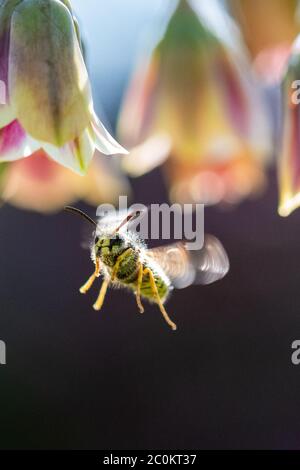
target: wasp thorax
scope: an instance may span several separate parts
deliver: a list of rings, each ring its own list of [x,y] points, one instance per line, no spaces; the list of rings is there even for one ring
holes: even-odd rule
[[[106,264],[112,264],[117,257],[126,249],[125,239],[118,234],[115,235],[111,236],[95,237],[95,252],[96,256],[101,258]]]

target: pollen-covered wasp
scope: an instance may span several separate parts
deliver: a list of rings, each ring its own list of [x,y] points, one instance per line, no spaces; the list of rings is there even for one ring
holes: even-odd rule
[[[66,207],[65,209],[81,216],[90,222],[95,227],[94,238],[91,244],[91,257],[95,265],[94,272],[85,284],[80,288],[80,293],[86,294],[98,276],[102,275],[103,281],[98,298],[93,307],[97,311],[102,308],[107,290],[110,285],[128,288],[135,293],[138,308],[140,312],[144,312],[142,298],[157,304],[166,322],[174,330],[178,329],[175,324],[170,318],[164,305],[170,293],[173,288],[184,288],[192,284],[210,284],[224,277],[229,269],[229,262],[227,254],[220,241],[212,235],[205,235],[203,249],[189,251],[184,242],[180,242],[158,248],[148,249],[144,241],[127,225],[139,216],[140,212],[127,213],[125,218],[123,212],[113,216],[107,215],[97,223],[86,214],[76,208]]]

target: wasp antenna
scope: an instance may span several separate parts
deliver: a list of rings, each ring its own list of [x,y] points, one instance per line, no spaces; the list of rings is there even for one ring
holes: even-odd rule
[[[69,206],[67,206],[63,209],[66,211],[74,213],[80,216],[86,220],[90,223],[97,227],[97,223],[90,217],[87,214],[80,210],[76,208]]]
[[[131,221],[140,216],[142,212],[143,211],[135,211],[127,216],[117,228],[114,232],[115,235],[120,229]]]

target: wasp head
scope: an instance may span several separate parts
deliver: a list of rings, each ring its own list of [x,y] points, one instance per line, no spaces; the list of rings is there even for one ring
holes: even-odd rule
[[[104,236],[100,237],[96,235],[94,242],[95,248],[95,253],[96,257],[100,257],[107,265],[113,263],[116,258],[121,255],[126,248],[126,243],[124,238],[118,232],[113,236]]]

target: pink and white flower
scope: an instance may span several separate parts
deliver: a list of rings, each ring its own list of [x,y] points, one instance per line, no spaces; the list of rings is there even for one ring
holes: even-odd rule
[[[97,148],[103,154],[127,153],[111,136],[97,117],[94,111],[90,84],[81,49],[78,27],[68,0],[0,0],[0,78],[6,89],[6,103],[0,106],[0,126],[2,130],[0,138],[0,162],[13,161],[32,155],[41,148],[51,159],[80,174],[85,174]]]

